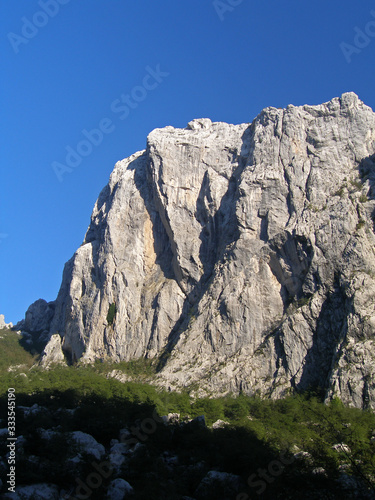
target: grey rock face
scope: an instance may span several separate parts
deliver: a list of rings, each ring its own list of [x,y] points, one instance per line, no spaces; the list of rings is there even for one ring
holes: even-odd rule
[[[51,321],[54,315],[55,307],[55,303],[51,302],[47,303],[44,299],[39,299],[30,305],[25,315],[25,318],[22,322],[22,329],[28,332],[37,332],[46,330],[49,331],[51,325]]]
[[[105,449],[103,445],[99,443],[90,435],[81,431],[75,431],[70,434],[71,438],[75,445],[77,445],[80,452],[83,452],[93,457],[97,460],[99,460],[103,457],[105,453]]]
[[[61,338],[59,334],[53,334],[50,338],[43,352],[43,356],[41,360],[41,365],[45,367],[55,364],[65,364],[65,357],[61,347]]]
[[[278,397],[293,389],[322,388],[328,398],[338,394],[347,404],[375,408],[375,370],[374,349],[375,237],[374,233],[375,193],[375,114],[351,92],[319,106],[289,106],[285,109],[265,108],[251,124],[231,125],[203,119],[191,121],[186,129],[156,129],[148,135],[147,149],[117,163],[94,208],[84,242],[66,265],[49,333],[62,336],[62,350],[68,360],[89,362],[98,359],[130,360],[137,357],[161,357],[157,383],[176,389],[200,382],[200,394],[221,394],[240,391]],[[109,306],[116,303],[114,321],[108,321]]]

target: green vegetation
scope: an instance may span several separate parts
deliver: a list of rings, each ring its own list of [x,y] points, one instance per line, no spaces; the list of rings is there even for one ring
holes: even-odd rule
[[[344,185],[342,185],[334,194],[334,196],[340,196],[338,197],[342,198],[344,194]]]
[[[362,183],[359,181],[354,180],[350,180],[350,184],[357,190],[361,190],[362,188]]]
[[[111,303],[108,310],[107,317],[107,321],[109,325],[112,325],[114,321],[116,314],[117,311],[115,303]]]
[[[26,443],[18,454],[18,480],[20,484],[51,482],[63,487],[74,484],[76,476],[84,478],[92,472],[91,457],[73,466],[71,460],[77,453],[67,433],[78,430],[88,433],[105,446],[107,454],[112,439],[119,439],[120,429],[132,429],[151,419],[157,414],[180,413],[180,423],[204,414],[208,426],[220,419],[228,423],[225,428],[215,430],[198,426],[173,424],[166,426],[157,420],[151,432],[140,442],[143,446],[129,458],[122,474],[138,492],[134,498],[175,499],[186,495],[194,497],[195,489],[209,470],[217,470],[241,476],[242,486],[238,493],[245,492],[253,499],[256,490],[249,488],[248,478],[260,468],[267,469],[268,465],[284,454],[289,460],[281,475],[268,485],[262,498],[301,498],[306,490],[318,492],[314,498],[349,498],[339,484],[338,479],[343,472],[359,481],[367,491],[375,488],[375,417],[374,412],[345,407],[338,398],[326,405],[314,394],[294,395],[278,400],[243,395],[214,398],[192,398],[188,392],[176,393],[143,383],[155,373],[157,360],[140,359],[129,362],[116,363],[98,362],[92,365],[58,366],[46,371],[31,364],[37,359],[22,349],[14,332],[2,331],[0,342],[0,413],[6,415],[6,392],[9,387],[15,387],[17,407],[39,404],[39,411],[29,415],[16,408],[17,435],[24,436]],[[122,383],[108,375],[113,369],[132,376],[132,382]],[[174,468],[165,465],[162,454],[171,454],[177,458],[179,464]],[[90,498],[103,498],[111,476]],[[40,428],[56,432],[47,442],[40,433]],[[6,454],[6,438],[0,436],[0,454]],[[9,365],[25,365],[8,372]],[[40,458],[38,464],[29,459],[32,455]],[[206,499],[222,498],[213,492]],[[324,475],[313,472],[323,467]]]
[[[297,300],[297,308],[300,308],[308,304],[310,300],[310,297],[308,297],[304,296],[306,297],[301,297],[301,298]]]
[[[139,358],[133,360],[119,362],[117,363],[109,361],[105,362],[100,361],[96,361],[92,366],[94,370],[98,373],[103,374],[108,374],[113,370],[117,370],[132,377],[133,378],[139,381],[145,381],[154,375],[156,371],[158,360],[154,359]]]
[[[360,219],[356,226],[356,229],[357,231],[365,226],[365,221],[362,219]]]
[[[325,206],[321,208],[317,207],[318,206],[311,204],[313,203],[309,203],[307,207],[307,208],[315,213],[317,213],[323,210],[325,210],[326,206]]]
[[[137,382],[122,383],[115,379],[103,377],[104,370],[97,370],[97,365],[92,366],[64,367],[59,366],[47,371],[37,368],[31,369],[25,377],[16,372],[3,373],[0,384],[0,395],[4,395],[9,387],[15,388],[19,404],[45,403],[50,401],[43,395],[54,393],[59,405],[66,407],[76,406],[85,398],[102,398],[108,401],[113,400],[152,404],[160,414],[177,412],[186,417],[193,417],[204,414],[209,425],[218,419],[227,420],[233,425],[245,428],[255,433],[258,438],[265,441],[276,449],[290,449],[294,446],[316,454],[326,455],[327,460],[332,454],[329,450],[330,446],[338,442],[345,442],[358,457],[375,450],[375,443],[370,440],[372,430],[375,426],[375,417],[373,413],[345,407],[337,400],[326,406],[314,397],[291,396],[285,399],[275,401],[241,395],[237,397],[207,398],[192,399],[187,393],[168,392],[149,385]],[[134,362],[128,368],[136,366],[133,375],[141,367]],[[117,365],[107,365],[112,368]]]
[[[368,197],[364,194],[361,194],[359,198],[359,201],[362,203],[366,203],[368,201]]]
[[[336,481],[344,466],[346,474],[360,479],[367,488],[374,487],[373,480],[375,472],[375,444],[372,438],[375,425],[375,415],[371,412],[345,407],[337,398],[326,406],[314,396],[292,396],[276,401],[247,396],[193,399],[186,393],[167,392],[148,385],[133,383],[122,384],[115,380],[105,378],[88,367],[75,368],[69,367],[43,372],[33,369],[28,383],[23,377],[14,377],[18,405],[31,406],[36,403],[42,408],[41,412],[29,416],[17,410],[17,431],[26,438],[25,451],[18,456],[19,480],[25,483],[47,481],[60,485],[72,484],[77,474],[84,478],[90,471],[90,459],[71,470],[69,463],[73,453],[69,438],[57,433],[47,444],[37,429],[59,429],[65,432],[80,430],[91,435],[108,449],[111,439],[118,438],[120,430],[125,427],[132,429],[153,418],[155,407],[159,415],[175,412],[180,413],[180,422],[204,414],[209,425],[221,418],[229,423],[225,428],[215,430],[190,426],[154,424],[155,430],[140,441],[146,447],[135,454],[124,473],[126,478],[138,492],[137,498],[149,498],[154,487],[152,498],[180,498],[182,494],[192,495],[201,480],[209,470],[218,470],[240,475],[246,492],[248,477],[260,468],[265,468],[283,454],[289,458],[289,464],[279,479],[268,486],[266,498],[276,498],[276,492],[284,494],[279,498],[297,498],[306,489],[323,489],[335,494],[339,491]],[[178,457],[179,466],[174,477],[160,459],[164,452]],[[38,468],[28,461],[29,454],[39,456],[44,468]],[[318,477],[313,471],[321,466],[326,472]],[[5,411],[5,396],[0,397],[0,409]],[[99,489],[92,498],[102,498],[103,490]],[[5,443],[0,440],[0,453]]]
[[[0,332],[0,373],[2,373],[13,366],[23,365],[27,368],[30,368],[36,360],[36,355],[33,355],[24,349],[23,344],[22,337],[11,330],[3,329]]]

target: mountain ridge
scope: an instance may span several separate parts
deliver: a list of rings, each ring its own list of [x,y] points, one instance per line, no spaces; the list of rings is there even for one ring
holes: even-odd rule
[[[265,109],[249,124],[232,125],[205,119],[192,120],[184,130],[167,127],[150,132],[145,149],[116,164],[109,181],[98,197],[83,244],[66,264],[58,297],[53,303],[41,303],[28,309],[23,329],[48,331],[48,342],[41,362],[46,366],[53,362],[91,362],[96,359],[120,361],[140,357],[159,358],[159,370],[154,382],[176,389],[195,387],[199,396],[241,392],[280,397],[293,390],[321,389],[328,398],[339,396],[347,405],[375,408],[374,311],[375,276],[374,193],[375,169],[375,113],[350,92],[321,105]],[[111,304],[115,304],[116,314],[109,323],[108,314]]]

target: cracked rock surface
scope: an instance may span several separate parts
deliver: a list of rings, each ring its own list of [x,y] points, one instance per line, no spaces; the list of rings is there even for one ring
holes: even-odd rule
[[[353,94],[347,93],[319,106],[289,106],[285,109],[266,108],[249,124],[212,123],[209,119],[192,120],[185,129],[162,128],[148,134],[147,148],[117,163],[95,205],[83,244],[66,265],[49,330],[51,335],[58,333],[65,358],[69,361],[120,360],[162,356],[155,382],[174,389],[196,386],[198,394],[255,393],[279,397],[294,389],[321,388],[328,398],[336,395],[350,405],[375,408],[375,232],[375,113]],[[53,349],[47,349],[42,362],[48,363],[49,352],[58,357],[58,337],[53,336]],[[117,309],[113,320],[108,319],[109,306],[114,303]]]

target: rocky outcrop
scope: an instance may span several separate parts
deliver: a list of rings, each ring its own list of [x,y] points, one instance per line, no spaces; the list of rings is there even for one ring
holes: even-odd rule
[[[0,329],[10,329],[14,326],[13,325],[12,323],[7,323],[6,324],[4,315],[0,315]]]
[[[59,364],[66,364],[66,361],[63,352],[61,348],[61,338],[59,334],[55,334],[50,336],[49,340],[43,351],[42,365],[45,367],[50,367],[48,366]]]
[[[55,309],[55,302],[51,302],[47,303],[44,299],[39,299],[30,305],[25,315],[25,319],[22,320],[15,325],[15,328],[19,330],[24,330],[30,333],[39,333],[43,331],[49,331],[51,324],[52,319],[54,315]]]
[[[62,351],[69,362],[90,362],[96,359],[128,360],[140,357],[160,357],[157,383],[174,388],[199,386],[199,394],[256,393],[278,397],[294,389],[322,388],[328,398],[335,395],[358,407],[375,407],[374,310],[375,276],[374,231],[375,197],[375,114],[351,92],[319,106],[289,106],[285,109],[265,108],[251,124],[232,125],[201,119],[190,122],[185,130],[168,127],[150,132],[145,150],[117,163],[106,186],[97,200],[83,244],[66,265],[49,333],[60,335]]]

